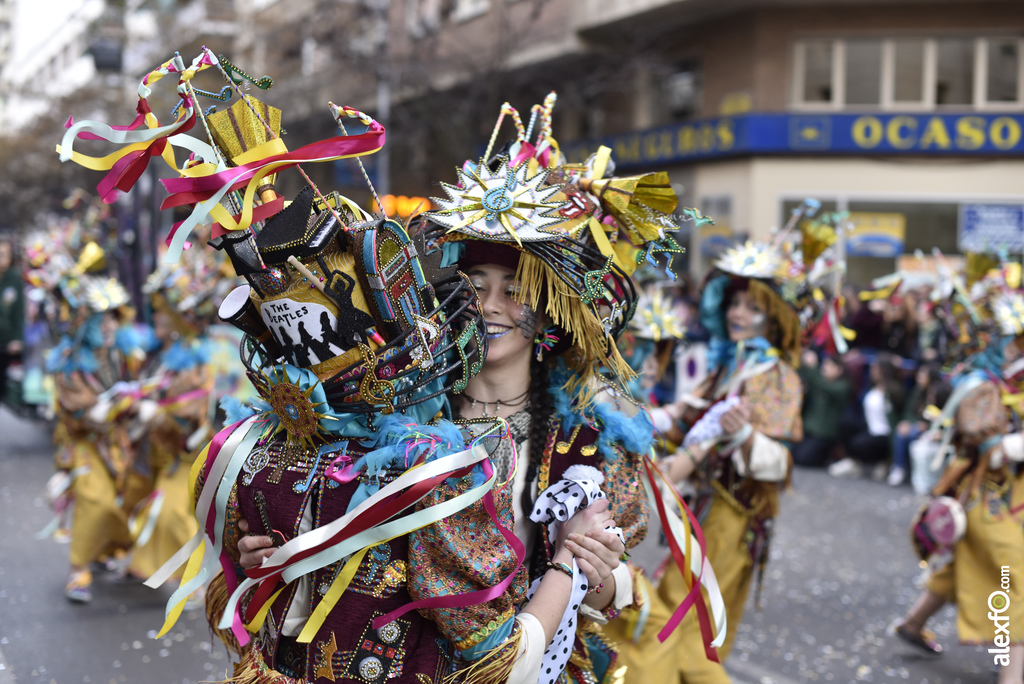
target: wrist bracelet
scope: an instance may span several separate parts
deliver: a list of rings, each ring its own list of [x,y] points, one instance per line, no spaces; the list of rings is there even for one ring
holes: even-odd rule
[[[562,572],[569,576],[572,580],[574,574],[571,568],[564,563],[547,562],[547,568],[557,570]]]

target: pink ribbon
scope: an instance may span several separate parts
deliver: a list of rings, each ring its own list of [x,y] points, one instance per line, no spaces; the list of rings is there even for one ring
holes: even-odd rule
[[[367,133],[354,136],[338,136],[306,145],[296,150],[268,157],[202,177],[160,179],[170,196],[163,201],[161,210],[187,204],[194,204],[210,198],[225,186],[229,186],[228,191],[236,190],[246,185],[263,168],[274,164],[276,172],[305,161],[320,159],[327,159],[370,152],[383,146],[385,139],[385,130],[375,122]]]
[[[342,453],[329,464],[325,472],[326,476],[341,484],[345,484],[352,481],[359,474],[354,469],[354,463],[351,457],[346,453]]]
[[[205,476],[208,477],[211,469],[225,442],[246,420],[241,420],[223,429],[215,436],[211,442],[205,467]],[[229,596],[237,588],[238,584],[233,561],[226,550],[222,549],[219,560],[221,564]],[[246,645],[250,640],[239,615],[235,613],[232,620],[231,631],[242,646]],[[215,508],[216,497],[214,497],[207,520],[206,532],[210,540],[214,538],[213,526],[216,520]]]

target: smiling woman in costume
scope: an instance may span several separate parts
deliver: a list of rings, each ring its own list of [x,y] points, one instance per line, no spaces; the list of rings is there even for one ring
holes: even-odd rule
[[[444,185],[448,196],[434,201],[441,207],[427,216],[438,228],[432,234],[478,290],[490,344],[482,369],[452,401],[455,414],[473,431],[485,430],[497,417],[507,422],[512,441],[498,444],[491,458],[511,494],[516,534],[527,548],[531,600],[519,615],[530,612],[540,593],[553,584],[558,608],[566,611],[557,631],[528,619],[522,625],[529,638],[521,653],[524,663],[538,663],[523,681],[555,681],[559,669],[548,670],[549,663],[564,665],[568,682],[614,681],[623,674],[613,645],[602,633],[602,626],[633,602],[636,585],[620,555],[645,537],[648,515],[643,459],[653,440],[651,422],[628,397],[625,385],[633,375],[614,344],[635,311],[632,271],[645,259],[667,271],[673,254],[681,251],[669,234],[678,227],[671,215],[678,205],[665,173],[615,179],[607,147],[579,166],[563,163],[551,133],[552,93],[524,128],[516,111],[506,104],[501,112],[516,121],[517,138],[493,158],[463,165],[457,186]],[[608,530],[596,523],[566,538],[564,524],[546,528],[546,501],[587,477],[607,500]],[[584,593],[559,588],[563,566],[570,567]],[[559,633],[572,628],[571,644],[559,649]],[[582,510],[604,510],[603,501]]]
[[[619,556],[643,537],[648,517],[639,455],[651,447],[651,424],[627,402],[616,405],[622,395],[617,381],[606,386],[601,374],[617,378],[628,374],[612,343],[631,315],[632,284],[612,253],[606,232],[619,241],[619,252],[632,271],[641,249],[656,243],[670,251],[675,243],[661,231],[672,223],[667,215],[650,210],[642,222],[622,213],[637,241],[618,235],[620,224],[599,198],[583,190],[610,168],[606,156],[595,166],[558,167],[557,146],[550,137],[550,99],[535,110],[541,132],[535,145],[526,142],[521,124],[518,140],[489,162],[467,163],[459,173],[459,186],[448,186],[449,198],[436,201],[443,209],[428,214],[427,245],[467,275],[477,294],[489,344],[482,368],[460,392],[449,395],[457,421],[474,436],[507,432],[505,439],[486,439],[497,478],[495,498],[509,507],[502,520],[512,527],[528,559],[514,584],[515,610],[486,639],[454,643],[463,659],[505,644],[516,644],[515,661],[506,673],[508,682],[599,681],[619,671],[611,644],[600,635],[600,626],[634,601],[634,578]],[[422,558],[422,577],[412,577],[413,595],[432,577],[460,589],[469,577],[464,567],[488,562],[487,550],[479,546],[475,530],[453,524],[425,528],[418,537],[427,549],[443,549],[445,553]],[[421,611],[439,624],[461,624],[466,617],[447,608]],[[608,253],[586,240],[572,238],[573,228],[599,229]],[[244,564],[254,564],[266,539],[243,542]],[[649,195],[647,200],[671,212],[675,198],[659,201]],[[635,188],[642,178],[620,181]],[[654,187],[652,195],[672,191]],[[631,199],[642,204],[643,192]],[[518,114],[506,105],[504,113]]]

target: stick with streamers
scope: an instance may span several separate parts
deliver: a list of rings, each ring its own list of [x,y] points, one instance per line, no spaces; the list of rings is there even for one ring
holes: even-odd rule
[[[170,138],[193,128],[196,116],[194,95],[189,91],[189,82],[196,74],[212,65],[206,54],[200,54],[187,69],[178,53],[151,72],[140,83],[136,119],[128,126],[112,126],[96,121],[83,121],[75,123],[69,118],[61,144],[57,148],[62,162],[72,160],[86,168],[110,171],[99,183],[97,190],[104,203],[112,203],[120,191],[129,191],[147,167],[151,157],[160,155],[170,167],[178,171]],[[177,91],[181,100],[180,115],[172,125],[161,126],[148,104],[148,98],[152,91],[151,86],[164,77],[175,73],[180,74]],[[103,140],[125,146],[116,152],[101,158],[88,156],[75,151],[74,144],[77,139]]]
[[[165,259],[173,263],[179,257],[184,241],[194,227],[211,216],[227,231],[246,229],[254,221],[254,200],[256,191],[266,176],[305,162],[323,162],[374,153],[384,145],[385,133],[383,126],[362,114],[369,123],[367,132],[359,135],[337,137],[313,143],[290,152],[276,139],[267,140],[269,155],[255,158],[247,163],[216,172],[207,164],[182,171],[183,178],[161,181],[171,194],[163,203],[162,208],[186,205],[194,206],[193,212],[180,226],[173,237]],[[226,193],[245,187],[242,212],[237,219],[218,203]],[[303,174],[312,187],[316,187],[304,172]],[[321,194],[321,199],[330,206]]]
[[[517,141],[521,143],[526,140],[526,131],[523,125],[522,120],[517,110],[516,110],[510,103],[504,102],[501,108],[499,116],[484,154],[483,159],[486,160],[490,158],[499,131],[503,122],[504,118],[507,114],[512,116],[517,132]]]
[[[266,129],[270,140],[279,138],[269,124],[245,96],[241,89],[242,79],[235,79],[232,74],[236,73],[263,90],[269,89],[273,84],[273,80],[266,76],[256,80],[220,55],[217,59],[217,63],[223,76],[235,89],[257,120],[261,122]],[[299,164],[295,164],[297,169],[314,192],[317,197],[332,214],[337,221],[347,230],[348,226],[335,209],[327,200],[318,187]],[[382,206],[370,181],[361,161],[357,158],[361,170],[377,202],[378,207]],[[356,112],[361,121],[367,125],[368,129],[376,122],[368,116],[346,107],[344,109]],[[329,106],[343,133],[349,135],[341,123],[339,116],[335,111],[336,105],[329,102]],[[210,50],[204,46],[204,50],[212,54]]]

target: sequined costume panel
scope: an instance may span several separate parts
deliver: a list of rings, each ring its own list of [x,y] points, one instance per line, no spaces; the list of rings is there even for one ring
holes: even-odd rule
[[[262,629],[253,637],[252,646],[234,681],[317,683],[329,682],[361,682],[365,683],[438,681],[452,670],[451,646],[434,625],[415,610],[375,630],[372,620],[412,602],[408,584],[409,537],[400,537],[371,548],[360,564],[350,586],[307,645],[281,632],[297,595],[298,580],[287,586],[272,604]],[[286,446],[282,439],[255,448],[246,459],[229,501],[225,533],[225,548],[237,555],[237,517],[244,517],[255,534],[279,533],[286,542],[297,535],[305,507],[310,507],[314,529],[343,516],[355,491],[370,481],[365,474],[346,484],[340,484],[325,475],[334,453],[318,457],[317,450]],[[306,575],[310,588],[308,604],[295,607],[299,614],[311,615],[345,565],[340,561]],[[381,473],[380,484],[386,484],[402,473],[389,468]],[[356,442],[349,442],[348,454],[356,460],[363,454]]]
[[[514,571],[517,560],[514,550],[497,528],[485,508],[483,501],[479,501],[456,514],[436,524],[416,531],[410,535],[410,592],[415,600],[438,596],[462,594],[495,586]],[[423,614],[436,623],[444,635],[461,651],[479,643],[515,615],[515,607],[525,599],[527,576],[525,564],[519,570],[510,590],[485,603],[463,607],[439,609],[423,609]],[[494,503],[501,525],[511,532],[515,528],[512,513],[512,482],[507,482],[493,489]],[[453,483],[448,482],[435,488],[418,506],[422,508],[443,502],[468,490],[472,483],[463,479]]]

